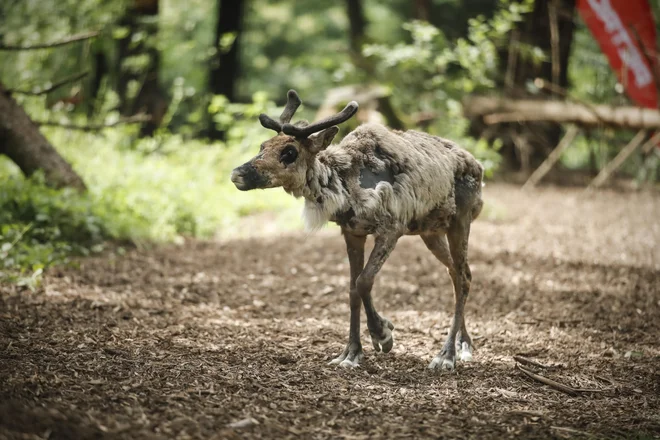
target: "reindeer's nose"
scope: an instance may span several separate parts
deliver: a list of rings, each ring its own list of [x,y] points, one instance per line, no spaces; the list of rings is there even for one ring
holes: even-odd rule
[[[269,182],[268,179],[260,174],[251,162],[248,162],[236,168],[232,171],[231,178],[232,181],[239,190],[244,191],[259,188],[266,188]]]
[[[245,185],[243,174],[241,171],[240,167],[238,167],[233,170],[231,174],[231,180],[239,190],[246,190]]]

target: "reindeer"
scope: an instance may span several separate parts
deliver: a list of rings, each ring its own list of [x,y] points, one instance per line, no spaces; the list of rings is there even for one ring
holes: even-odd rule
[[[294,196],[304,198],[303,217],[307,228],[315,231],[331,220],[340,226],[346,245],[350,267],[350,326],[348,342],[342,353],[329,363],[347,367],[357,367],[364,356],[360,338],[360,321],[361,305],[365,308],[368,328],[374,349],[388,353],[393,347],[393,323],[376,312],[371,293],[375,278],[402,235],[419,235],[427,247],[440,262],[446,266],[454,286],[455,310],[449,333],[443,347],[429,365],[430,369],[455,369],[457,346],[461,361],[472,360],[472,343],[464,322],[464,307],[470,289],[471,275],[467,256],[470,225],[482,210],[481,194],[483,167],[472,155],[449,140],[416,131],[392,131],[379,124],[363,124],[349,134],[338,144],[330,144],[338,132],[337,125],[349,119],[357,112],[358,104],[352,100],[340,113],[311,124],[301,121],[291,125],[290,120],[302,102],[294,90],[289,90],[287,103],[278,121],[262,113],[259,118],[262,126],[275,131],[277,135],[264,142],[255,157],[232,171],[231,180],[239,190],[280,187]],[[364,261],[365,240],[368,235],[374,235],[374,246],[365,266]]]

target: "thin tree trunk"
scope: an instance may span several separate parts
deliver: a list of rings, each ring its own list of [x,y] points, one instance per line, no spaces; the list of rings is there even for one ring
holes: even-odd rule
[[[547,56],[542,62],[536,63],[530,59],[519,59],[514,74],[514,83],[517,87],[509,93],[513,97],[521,96],[526,94],[526,83],[538,77],[553,82],[553,57],[558,70],[555,74],[555,84],[566,89],[568,85],[568,64],[575,26],[574,22],[575,0],[554,0],[551,8],[549,0],[536,0],[534,9],[517,28],[519,32],[517,37],[522,44],[527,44],[542,49]],[[519,45],[510,45],[500,53],[500,67],[503,72],[506,68],[510,51],[520,51]],[[557,53],[553,56],[552,44],[553,40],[558,47],[554,50]],[[557,32],[553,39],[553,26]],[[500,80],[504,81],[504,74]]]
[[[75,172],[67,161],[62,158],[24,111],[7,93],[4,87],[0,82],[0,134],[0,154],[5,154],[18,166],[25,175],[29,176],[39,170],[43,170],[46,182],[54,187],[72,187],[82,191],[86,189],[84,182]]]
[[[428,22],[431,20],[431,16],[432,0],[414,0],[414,17],[419,20]]]
[[[102,48],[96,48],[93,53],[93,57],[94,61],[91,82],[89,92],[89,97],[86,103],[88,117],[91,117],[96,112],[99,101],[99,96],[102,92],[101,88],[103,81],[109,74],[109,66],[107,58]]]
[[[347,13],[349,21],[349,43],[352,57],[354,64],[365,72],[368,77],[374,76],[374,67],[372,63],[362,55],[362,47],[365,43],[367,22],[361,0],[346,0]],[[392,104],[390,96],[382,96],[377,98],[378,102],[378,109],[385,119],[387,124],[392,128],[399,129],[405,129],[406,124],[403,121]]]
[[[230,101],[236,101],[236,85],[240,69],[239,52],[243,26],[243,19],[245,4],[245,0],[218,0],[218,16],[216,28],[215,41],[216,54],[211,63],[211,68],[209,74],[209,92],[214,95],[223,95]],[[224,139],[224,133],[216,128],[214,123],[210,120],[210,139]],[[228,49],[224,50],[220,46],[223,36],[234,34],[234,41]]]
[[[159,0],[133,0],[132,4],[120,22],[120,24],[128,29],[128,34],[118,41],[118,63],[119,69],[117,90],[120,100],[120,111],[123,116],[132,116],[142,112],[152,117],[141,126],[141,136],[151,136],[158,127],[167,110],[169,102],[165,91],[160,84],[159,78],[160,62],[160,54],[155,44],[158,32]],[[145,54],[148,58],[148,63],[145,71],[139,72],[132,71],[126,68],[125,63],[128,59]],[[141,85],[136,97],[130,98],[128,87],[132,81],[136,81]],[[133,41],[133,35],[138,32],[143,32],[147,35],[137,45]]]
[[[347,13],[349,21],[349,39],[351,51],[357,54],[361,54],[362,46],[364,42],[367,24],[361,0],[347,0]]]
[[[568,86],[568,64],[575,26],[573,19],[576,0],[536,0],[534,8],[510,35],[510,45],[499,52],[501,74],[498,85],[504,90],[504,96],[511,98],[528,98],[527,84],[537,78],[541,78],[564,89]],[[558,143],[562,130],[557,124],[545,122],[511,126],[502,125],[495,130],[489,130],[489,138],[498,138],[504,141],[501,152],[509,168],[520,169],[522,163],[515,146],[514,138],[523,139],[529,148],[529,164],[534,167],[541,163],[552,148]],[[542,48],[547,58],[539,64],[526,57],[520,56],[520,48],[525,45]],[[477,137],[481,136],[486,127],[475,120],[471,127],[471,134]]]

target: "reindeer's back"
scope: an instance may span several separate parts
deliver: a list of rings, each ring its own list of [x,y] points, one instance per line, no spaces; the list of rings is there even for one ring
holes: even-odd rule
[[[367,169],[371,175],[385,177],[372,188],[353,187],[353,192],[366,210],[384,210],[406,223],[423,218],[433,211],[439,217],[451,219],[465,206],[469,205],[475,217],[480,210],[480,198],[483,167],[470,153],[448,140],[416,131],[397,132],[378,124],[364,124],[352,132],[336,147],[339,153],[353,158],[353,174],[359,173],[360,179]]]

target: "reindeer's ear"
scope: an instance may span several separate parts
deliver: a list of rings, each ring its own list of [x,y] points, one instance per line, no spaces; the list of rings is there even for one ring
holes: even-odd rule
[[[308,138],[311,143],[310,152],[317,153],[323,150],[329,146],[334,138],[337,134],[339,130],[338,126],[333,126],[313,135]]]

